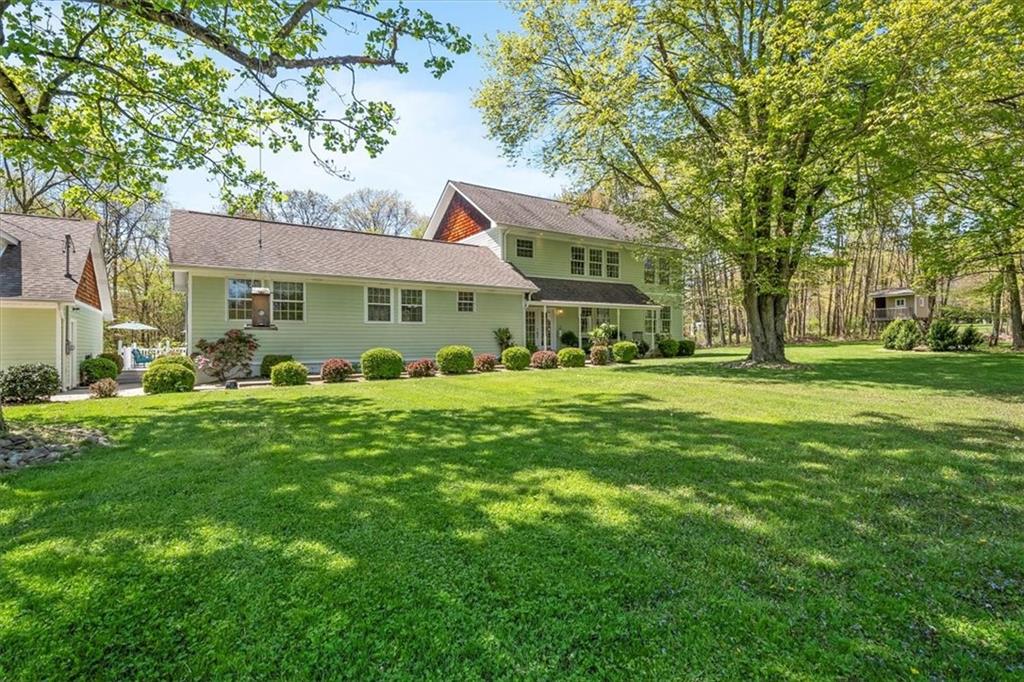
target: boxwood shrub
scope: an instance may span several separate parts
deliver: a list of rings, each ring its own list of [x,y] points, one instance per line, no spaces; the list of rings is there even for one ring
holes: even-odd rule
[[[665,337],[657,340],[657,347],[663,357],[673,357],[677,356],[679,349],[679,342],[671,337]]]
[[[40,363],[13,365],[0,372],[0,399],[4,402],[35,402],[48,400],[52,396],[60,391],[60,382],[58,373],[55,367]]]
[[[180,364],[172,363],[166,363],[161,365],[151,366],[143,373],[142,383],[144,392],[148,394],[178,392],[187,392],[193,389],[196,377],[195,373]]]
[[[540,350],[532,354],[530,364],[531,366],[538,369],[553,369],[558,367],[558,359],[557,355],[554,351],[546,350]]]
[[[118,369],[119,374],[123,370],[124,366],[124,360],[122,356],[118,353],[114,352],[104,352],[98,356],[109,359],[115,363]]]
[[[406,370],[410,378],[421,378],[434,376],[438,370],[438,364],[433,360],[428,358],[424,358],[407,363]]]
[[[474,360],[474,368],[479,372],[490,372],[494,371],[498,362],[498,358],[493,354],[485,353],[476,356]]]
[[[334,383],[341,382],[354,373],[351,363],[343,359],[337,358],[332,358],[325,361],[321,367],[321,377],[325,383]]]
[[[116,379],[118,372],[116,363],[108,358],[98,357],[94,357],[81,362],[79,367],[84,383],[91,384],[104,378]]]
[[[271,384],[274,386],[287,386],[304,385],[307,381],[308,373],[308,369],[304,364],[290,360],[281,362],[272,367],[270,371]]]
[[[557,354],[557,361],[559,366],[568,368],[583,367],[585,364],[586,355],[582,349],[571,347],[566,347],[559,350]]]
[[[260,375],[267,378],[271,378],[271,371],[274,366],[282,362],[295,360],[291,354],[267,354],[262,359],[260,365]]]
[[[900,320],[894,320],[888,324],[881,334],[881,339],[884,347],[891,350],[911,350],[922,342],[923,338],[918,323],[910,318]]]
[[[691,356],[695,354],[696,344],[695,340],[690,338],[684,338],[679,341],[677,355],[680,356]]]
[[[591,347],[590,354],[590,360],[592,365],[608,365],[611,361],[611,351],[607,345],[595,345]]]
[[[473,351],[469,346],[450,345],[442,348],[437,352],[435,358],[440,371],[446,374],[464,374],[473,369],[474,363],[474,358]]]
[[[629,363],[636,358],[638,350],[637,345],[631,341],[619,341],[612,346],[612,354],[616,362],[623,363]]]
[[[503,351],[501,357],[502,363],[506,369],[517,371],[525,369],[529,365],[531,358],[531,353],[527,348],[520,346],[512,346]]]
[[[387,348],[374,348],[368,350],[361,355],[360,362],[361,371],[364,377],[369,380],[388,379],[395,379],[400,377],[404,369],[404,362],[401,354],[397,351]]]
[[[196,364],[192,359],[184,355],[164,355],[156,358],[150,363],[149,367],[167,364],[176,364],[185,367],[194,373],[196,372]]]

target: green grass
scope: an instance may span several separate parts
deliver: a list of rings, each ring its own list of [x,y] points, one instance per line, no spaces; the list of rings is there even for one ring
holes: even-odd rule
[[[0,477],[0,679],[170,677],[493,677],[748,678],[1007,678],[1024,676],[1024,358],[1003,354],[887,353],[867,344],[793,348],[789,355],[814,369],[798,372],[729,370],[720,366],[739,351],[615,367],[135,398],[7,409],[12,421],[75,422],[107,429],[118,444],[90,450],[75,460]]]

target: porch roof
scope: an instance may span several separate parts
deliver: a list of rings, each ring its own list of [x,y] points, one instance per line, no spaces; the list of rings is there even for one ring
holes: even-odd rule
[[[627,283],[571,280],[551,278],[531,277],[531,281],[538,287],[539,291],[533,295],[532,301],[550,304],[657,308],[661,307],[634,285]]]

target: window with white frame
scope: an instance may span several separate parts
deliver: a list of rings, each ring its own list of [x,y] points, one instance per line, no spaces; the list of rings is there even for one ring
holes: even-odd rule
[[[475,292],[458,291],[457,296],[457,312],[475,312]]]
[[[654,259],[647,257],[644,262],[644,283],[651,284],[655,283],[655,270]]]
[[[526,343],[535,343],[537,327],[536,311],[532,310],[527,310],[525,316],[525,325]]]
[[[610,278],[619,278],[620,274],[620,254],[616,251],[606,251],[606,275]]]
[[[664,257],[659,257],[657,264],[658,284],[662,285],[666,285],[670,284],[670,268],[668,259]]]
[[[657,311],[651,310],[645,310],[645,333],[654,333],[656,330],[656,319]]]
[[[670,306],[661,307],[660,316],[660,325],[662,334],[671,334],[672,324],[671,326],[672,314],[672,310]]]
[[[403,323],[420,323],[424,322],[424,294],[423,290],[415,289],[401,289],[400,296],[400,304],[401,312],[400,321]]]
[[[593,277],[599,277],[603,276],[603,262],[604,252],[599,249],[589,249],[589,275]]]
[[[902,297],[900,297],[895,299],[894,307],[898,308],[905,308],[906,306],[906,299]]]
[[[378,287],[367,287],[366,292],[366,301],[367,307],[366,314],[368,322],[392,322],[391,289]]]
[[[227,279],[227,311],[229,320],[252,320],[252,306],[251,289],[262,286],[261,280],[238,279]]]
[[[518,257],[529,258],[533,258],[534,252],[534,241],[529,239],[516,238],[516,253]]]
[[[580,246],[572,246],[570,254],[570,272],[574,275],[585,275],[585,248]]]
[[[611,324],[611,310],[607,308],[597,308],[596,311],[595,317],[597,325],[606,324]]]
[[[300,282],[274,281],[272,285],[272,321],[304,321],[304,284]]]
[[[593,313],[593,308],[584,307],[580,309],[580,319],[581,333],[588,334],[592,327]]]

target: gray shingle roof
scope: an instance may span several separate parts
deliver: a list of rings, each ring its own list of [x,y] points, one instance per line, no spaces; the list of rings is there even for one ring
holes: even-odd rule
[[[622,241],[638,241],[642,236],[638,229],[621,221],[613,213],[593,208],[579,208],[564,202],[451,180],[452,185],[488,217],[500,224],[568,234],[585,237]]]
[[[888,296],[905,295],[913,295],[914,293],[913,289],[904,287],[899,287],[895,288],[889,288],[876,291],[869,293],[869,297],[876,298]]]
[[[532,297],[536,301],[572,302],[617,305],[656,305],[649,297],[632,284],[594,281],[586,281],[531,277],[532,281],[541,290]]]
[[[0,213],[0,230],[9,234],[20,242],[17,246],[8,246],[0,257],[0,298],[74,302],[79,280],[97,228],[94,221],[16,214]],[[70,271],[75,280],[65,278],[66,266],[64,248],[64,236],[71,234],[75,250],[71,253]]]
[[[508,288],[531,291],[536,288],[515,269],[484,247],[256,220],[175,209],[171,214],[170,254],[172,265],[275,272],[385,280]],[[261,225],[263,248],[259,248]]]

